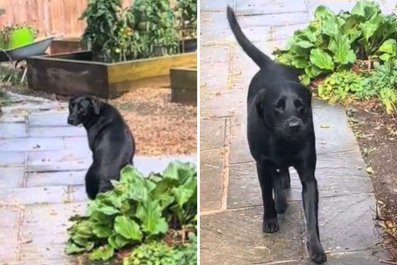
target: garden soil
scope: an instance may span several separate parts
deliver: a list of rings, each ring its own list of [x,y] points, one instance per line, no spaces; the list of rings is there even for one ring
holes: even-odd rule
[[[377,218],[379,227],[384,231],[385,239],[383,243],[393,257],[397,261],[397,180],[397,117],[385,114],[380,105],[375,102],[355,103],[352,108],[347,108],[347,113],[350,118],[350,124],[354,131],[367,166],[367,172],[370,174],[378,204],[377,210],[373,215]]]

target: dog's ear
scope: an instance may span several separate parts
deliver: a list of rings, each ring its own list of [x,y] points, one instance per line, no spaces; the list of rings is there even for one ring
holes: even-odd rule
[[[255,96],[253,101],[255,105],[255,109],[259,118],[263,121],[264,125],[268,130],[273,131],[273,123],[271,120],[272,118],[268,115],[266,115],[266,111],[268,113],[269,106],[266,106],[266,90],[264,89],[260,90]]]
[[[98,98],[94,97],[90,97],[90,101],[94,110],[94,112],[97,116],[98,115],[100,114],[100,110],[102,106],[102,103]]]
[[[264,119],[264,115],[265,101],[265,90],[260,90],[255,96],[253,100],[257,114],[262,120]]]

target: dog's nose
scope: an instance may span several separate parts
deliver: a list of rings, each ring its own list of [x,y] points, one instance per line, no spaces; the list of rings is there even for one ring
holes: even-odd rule
[[[290,121],[288,124],[289,128],[292,130],[299,130],[301,126],[301,122],[298,120],[292,120],[294,121]]]
[[[71,125],[73,124],[74,120],[74,119],[69,116],[67,119],[67,123]]]

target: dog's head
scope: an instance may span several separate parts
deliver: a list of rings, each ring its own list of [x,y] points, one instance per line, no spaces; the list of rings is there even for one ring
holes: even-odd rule
[[[94,97],[88,96],[75,96],[70,99],[69,104],[69,115],[67,120],[68,124],[76,126],[87,121],[96,115],[100,115],[101,105],[102,107],[102,102],[98,99]]]
[[[276,84],[266,89],[260,90],[257,94],[254,99],[255,108],[260,119],[263,120],[265,127],[276,134],[287,140],[296,140],[311,128],[312,120],[311,97],[311,93],[309,89],[295,82],[287,82],[280,84]]]

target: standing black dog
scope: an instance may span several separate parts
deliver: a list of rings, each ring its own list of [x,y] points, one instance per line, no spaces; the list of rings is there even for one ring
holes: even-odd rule
[[[318,190],[315,175],[316,161],[315,136],[312,117],[311,100],[310,90],[300,84],[296,71],[288,67],[275,63],[248,40],[240,28],[232,9],[227,7],[227,16],[230,26],[238,42],[242,48],[260,68],[251,81],[249,87],[247,103],[248,121],[248,140],[251,154],[256,161],[258,176],[262,192],[264,211],[263,224],[262,228],[264,233],[273,233],[279,231],[279,226],[276,213],[284,213],[287,208],[287,197],[286,190],[290,185],[289,173],[288,168],[292,166],[297,170],[303,187],[302,195],[308,234],[307,246],[312,260],[320,264],[325,262],[327,258],[320,242],[318,223]],[[274,201],[272,194],[274,189]]]
[[[93,154],[93,163],[88,170],[85,179],[86,191],[89,198],[94,200],[98,192],[105,192],[112,189],[111,180],[119,180],[120,176],[120,170],[128,164],[133,164],[133,158],[135,151],[135,144],[133,136],[129,128],[118,111],[112,106],[93,97],[87,96],[77,96],[71,98],[69,102],[69,110],[68,123],[75,126],[82,124],[87,131],[89,146]]]

